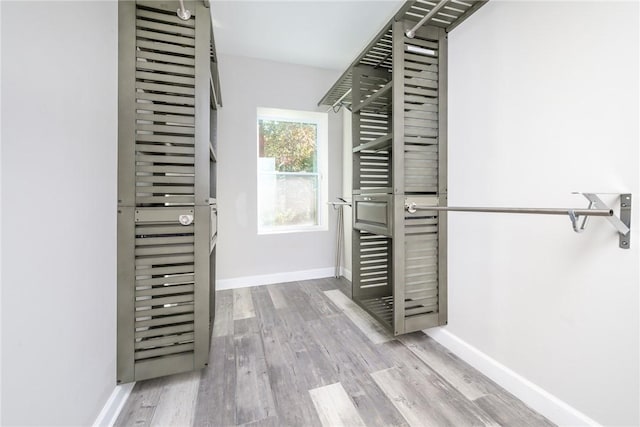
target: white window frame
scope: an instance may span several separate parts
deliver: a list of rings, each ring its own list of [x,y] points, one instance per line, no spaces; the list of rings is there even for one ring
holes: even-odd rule
[[[257,213],[256,220],[259,235],[303,232],[328,231],[328,159],[328,113],[294,110],[258,107],[256,121],[256,165]],[[261,210],[259,189],[260,173],[258,161],[260,155],[259,148],[259,120],[269,120],[312,123],[316,125],[317,134],[316,138],[318,184],[317,211],[318,221],[317,225],[302,226],[298,225],[286,226],[262,227],[260,219]]]

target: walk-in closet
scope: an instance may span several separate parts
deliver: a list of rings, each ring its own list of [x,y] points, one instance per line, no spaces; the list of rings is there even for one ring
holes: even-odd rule
[[[1,0],[0,5],[1,107],[0,134],[0,425],[187,426],[235,427],[640,426],[640,151],[640,5],[639,1],[435,0],[163,0],[39,1]]]

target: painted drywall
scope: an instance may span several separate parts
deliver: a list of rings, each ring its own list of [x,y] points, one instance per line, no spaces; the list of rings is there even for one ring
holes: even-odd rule
[[[117,89],[117,2],[3,2],[2,6],[2,238],[2,409],[1,425],[91,425],[115,386],[116,211]]]
[[[341,72],[220,54],[219,63],[223,103],[218,115],[218,185],[217,194],[219,212],[218,221],[217,277],[226,287],[241,286],[242,278],[251,277],[251,283],[255,284],[255,278],[281,277],[287,272],[327,271],[329,276],[335,264],[336,213],[328,209],[328,230],[321,231],[257,235],[257,136],[256,113],[258,107],[311,111],[326,111],[326,107],[318,108],[317,103],[339,76]],[[341,192],[342,168],[342,114],[329,113],[329,171],[328,200],[334,200]],[[286,277],[296,280],[295,275]]]
[[[0,169],[0,242],[2,242],[2,174]],[[2,306],[2,244],[0,244],[0,309]],[[0,384],[3,384],[2,377],[2,340],[0,337]],[[1,94],[2,78],[2,56],[0,53],[0,92]],[[0,385],[0,424],[2,419],[2,388]],[[2,133],[0,130],[0,166],[2,163]],[[2,129],[2,104],[0,101],[0,129]],[[2,21],[2,7],[0,3],[0,26]],[[0,48],[2,45],[2,32],[0,29]],[[0,314],[0,333],[2,330],[2,317]]]
[[[401,6],[404,0],[370,0],[365,3],[361,1],[326,1],[322,0],[306,1],[266,1],[213,1],[211,8],[217,26],[215,36],[219,53],[325,68],[343,69],[350,64],[366,42],[387,23]]]
[[[638,132],[639,23],[637,2],[490,2],[449,35],[449,205],[456,206],[586,207],[586,200],[570,192],[630,192],[634,194],[631,249],[619,249],[617,233],[605,219],[593,218],[582,235],[573,232],[568,218],[560,217],[449,213],[449,326],[445,329],[597,422],[606,425],[639,425],[639,293],[640,203]],[[602,196],[615,206],[616,197]]]

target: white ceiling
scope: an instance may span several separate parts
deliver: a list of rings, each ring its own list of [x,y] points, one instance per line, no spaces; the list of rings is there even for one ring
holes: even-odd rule
[[[237,55],[339,70],[344,70],[402,5],[404,0],[333,0],[246,1],[212,0],[211,5],[217,53]]]

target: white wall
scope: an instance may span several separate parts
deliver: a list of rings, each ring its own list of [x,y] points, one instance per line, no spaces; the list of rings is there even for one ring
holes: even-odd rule
[[[2,418],[1,425],[91,425],[115,386],[116,209],[117,91],[117,2],[15,2],[3,1],[2,6],[2,266]]]
[[[219,63],[223,102],[218,118],[218,198],[219,218],[217,260],[217,274],[221,287],[230,287],[284,280],[294,280],[305,276],[300,274],[286,275],[291,272],[307,272],[328,276],[333,274],[335,251],[336,213],[329,209],[329,231],[262,235],[257,235],[257,145],[256,108],[261,107],[313,111],[326,111],[326,107],[318,108],[317,103],[339,76],[341,72],[220,54]],[[341,194],[342,166],[342,119],[340,114],[329,113],[329,185],[328,200],[333,200]]]
[[[639,278],[640,218],[638,77],[639,73],[638,2],[490,2],[449,35],[449,202],[451,206],[587,207],[584,199],[569,192],[633,192],[632,250],[619,249],[617,232],[603,219],[593,219],[583,235],[575,235],[566,217],[525,216],[451,213],[449,223],[449,325],[447,330],[602,425],[639,425]]]
[[[2,175],[1,171],[2,159],[2,133],[0,130],[0,242],[2,241]],[[2,307],[2,244],[0,243],[0,308]],[[2,377],[2,339],[0,338],[0,385],[3,384]],[[1,29],[2,17],[2,7],[0,4],[0,51],[1,53],[2,39],[2,33]],[[2,57],[0,53],[0,92],[1,94],[2,80]],[[1,424],[2,416],[2,387],[0,386],[0,422]],[[0,101],[0,129],[2,129],[2,104]],[[2,317],[0,314],[0,333],[2,330]]]

